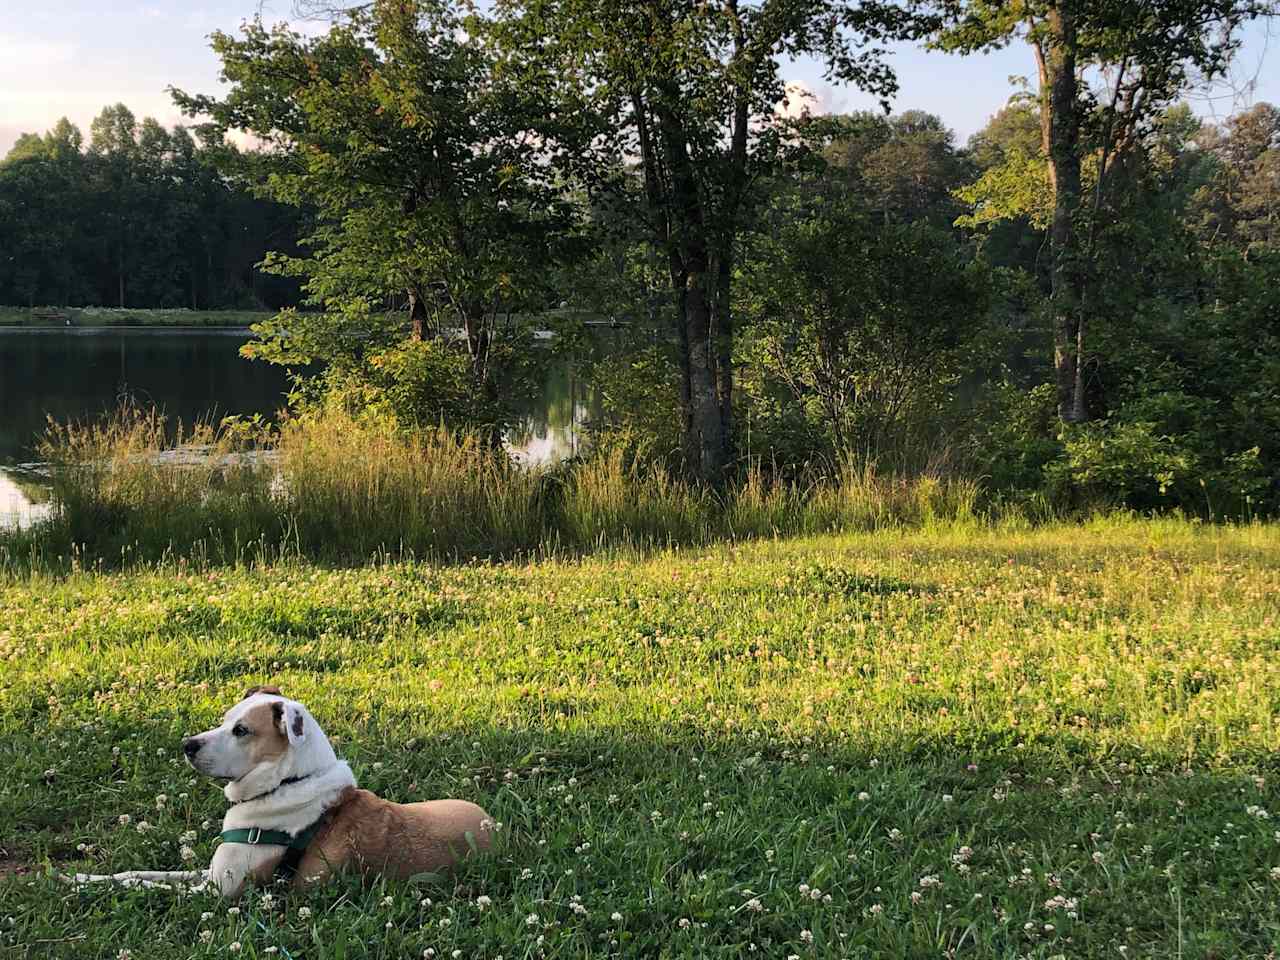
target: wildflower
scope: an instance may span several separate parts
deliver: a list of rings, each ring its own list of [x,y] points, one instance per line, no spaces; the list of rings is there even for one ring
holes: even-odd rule
[[[918,904],[923,900],[923,895],[918,891],[913,891],[910,895],[911,902],[914,904]]]
[[[263,909],[269,911],[273,909],[275,904],[274,898],[270,893],[266,893],[262,897],[260,902]]]
[[[117,954],[117,960],[129,960],[132,956],[131,951],[125,948],[121,948]]]
[[[213,918],[213,913],[206,911],[201,914],[200,918],[201,922],[206,922]]]
[[[902,832],[897,828],[893,828],[888,831],[888,836],[891,841],[899,841],[903,836]]]
[[[683,930],[688,929],[691,925],[691,921],[687,918],[680,918],[678,922],[678,927]]]
[[[883,906],[878,903],[872,905],[869,909],[869,913],[874,916],[882,914],[883,910]]]
[[[588,914],[587,908],[581,902],[572,902],[570,905],[572,911],[577,915],[584,916]]]
[[[212,942],[214,935],[212,930],[204,929],[199,932],[199,940],[206,945]]]
[[[539,921],[539,916],[535,913],[531,913],[525,917],[525,922],[527,926],[535,926]]]
[[[759,898],[753,898],[744,903],[744,908],[753,912],[763,912],[764,906]]]
[[[814,938],[812,932],[808,928],[800,931],[800,939],[806,943],[812,943]]]
[[[118,823],[122,826],[126,826],[130,824],[132,817],[128,814],[123,814],[118,817]]]
[[[233,918],[239,916],[240,912],[240,908],[234,906],[227,909],[227,915]]]
[[[195,842],[198,838],[198,833],[192,829],[181,834],[178,839],[180,844],[189,844]]]
[[[432,948],[427,948],[423,950],[423,955],[424,960],[431,960],[435,955],[436,951]]]
[[[157,810],[162,810],[166,807],[168,800],[167,794],[160,794],[155,797],[155,805]]]
[[[622,913],[615,911],[610,916],[611,921],[615,922],[621,922],[623,919]]]
[[[1276,866],[1278,867],[1273,867],[1270,871],[1271,878],[1275,880],[1280,881],[1280,866]]]
[[[1092,861],[1096,864],[1102,864],[1104,860],[1104,854],[1100,851],[1094,851],[1091,856]]]
[[[941,882],[937,875],[926,875],[919,879],[919,886],[924,889],[940,885]]]
[[[228,948],[229,952],[234,953],[239,953],[242,949],[242,944],[238,941],[234,941],[229,944]]]
[[[310,919],[312,911],[307,907],[304,906],[299,908],[297,912],[299,919],[303,920]]]
[[[482,910],[492,905],[492,902],[491,898],[485,894],[477,897],[475,902],[477,906]]]
[[[864,802],[870,800],[870,794],[865,791],[860,791],[857,797],[858,800]]]

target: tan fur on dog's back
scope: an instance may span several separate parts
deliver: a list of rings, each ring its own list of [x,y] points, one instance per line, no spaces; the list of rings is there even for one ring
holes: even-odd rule
[[[295,884],[306,885],[322,882],[333,873],[347,870],[380,874],[403,879],[419,873],[443,871],[473,851],[486,851],[492,846],[493,822],[481,807],[466,801],[446,799],[400,805],[380,798],[365,789],[351,788],[345,792],[326,825],[317,833],[298,866]]]

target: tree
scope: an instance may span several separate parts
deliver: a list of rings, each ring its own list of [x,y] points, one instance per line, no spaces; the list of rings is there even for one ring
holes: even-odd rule
[[[873,459],[892,450],[907,450],[912,429],[921,423],[926,408],[935,420],[962,373],[974,368],[978,342],[988,322],[990,278],[946,230],[923,223],[887,223],[867,214],[856,200],[838,195],[783,200],[776,229],[754,243],[744,267],[743,312],[750,321],[743,354],[784,386],[798,406],[818,422],[840,460],[856,456]]]
[[[1214,182],[1201,197],[1202,215],[1210,229],[1208,240],[1231,243],[1250,254],[1280,247],[1280,110],[1268,103],[1261,103],[1230,118],[1219,128],[1211,128],[1204,140],[1208,153],[1217,160],[1218,170]]]
[[[140,193],[140,156],[138,146],[138,124],[135,116],[122,102],[105,108],[92,123],[89,153],[94,163],[95,191],[101,203],[100,216],[103,229],[102,241],[113,264],[117,307],[126,307],[126,291],[130,271],[133,266],[137,248],[133,234],[138,223]]]
[[[1088,419],[1085,378],[1088,298],[1096,232],[1084,226],[1087,212],[1097,213],[1112,171],[1158,115],[1195,79],[1211,80],[1224,72],[1238,44],[1236,27],[1267,10],[1266,0],[1039,0],[1029,3],[1004,0],[944,0],[941,6],[951,20],[934,41],[944,49],[965,52],[1002,47],[1018,37],[1030,43],[1037,64],[1041,145],[1052,198],[1050,296],[1059,419],[1068,423]],[[1091,197],[1081,188],[1085,157],[1096,158],[1097,168]]]
[[[223,99],[173,92],[183,110],[212,117],[215,131],[246,130],[267,144],[263,151],[244,157],[244,175],[258,180],[273,200],[313,210],[316,224],[306,240],[308,256],[270,255],[268,270],[303,278],[309,301],[325,312],[305,314],[289,308],[258,328],[251,354],[282,362],[321,360],[352,362],[404,339],[404,304],[413,340],[431,337],[465,351],[474,390],[492,399],[500,385],[497,359],[512,348],[513,312],[546,299],[541,282],[567,234],[571,209],[562,197],[530,121],[541,109],[533,93],[499,81],[477,19],[451,0],[381,0],[354,11],[318,39],[252,21],[239,39],[217,32],[211,40],[231,89]]]
[[[623,169],[637,164],[643,186],[633,210],[666,265],[675,311],[682,370],[681,400],[687,469],[712,482],[722,479],[733,455],[732,287],[738,244],[759,205],[758,181],[776,165],[788,144],[787,127],[777,115],[777,105],[787,97],[780,60],[787,57],[811,55],[823,60],[831,77],[887,97],[895,83],[874,42],[909,35],[919,26],[901,7],[875,2],[857,5],[831,0],[727,0],[715,4],[681,0],[502,0],[496,6],[499,35],[506,49],[500,68],[546,90],[554,116],[586,118],[583,124],[561,127],[555,157],[595,194],[606,190],[621,194],[630,182]]]

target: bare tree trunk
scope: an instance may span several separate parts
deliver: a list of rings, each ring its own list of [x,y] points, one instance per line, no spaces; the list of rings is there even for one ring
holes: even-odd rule
[[[1084,344],[1080,324],[1080,273],[1077,260],[1076,214],[1080,203],[1081,175],[1078,147],[1080,120],[1076,66],[1077,30],[1073,0],[1060,0],[1048,15],[1049,35],[1037,54],[1041,80],[1042,137],[1055,202],[1050,237],[1052,263],[1050,304],[1053,326],[1058,415],[1063,422],[1077,422],[1084,417],[1082,399],[1077,397],[1077,384],[1081,379],[1078,358]]]
[[[734,455],[734,436],[732,398],[734,385],[732,351],[734,331],[731,297],[732,253],[726,248],[717,258],[715,278],[715,308],[713,316],[713,341],[715,345],[715,369],[717,380],[717,398],[727,465]],[[726,246],[731,248],[731,239]]]
[[[688,465],[698,478],[714,483],[722,481],[727,463],[727,442],[721,414],[716,371],[716,353],[712,338],[712,313],[715,279],[710,270],[710,256],[702,205],[688,152],[687,140],[678,118],[670,109],[659,105],[657,110],[671,182],[673,208],[681,222],[676,232],[683,277],[683,288],[678,291],[687,369],[688,396],[684,411],[686,448],[693,456]]]
[[[414,287],[409,287],[407,292],[411,325],[411,340],[421,342],[425,337],[426,312],[425,305],[419,297],[417,291]]]

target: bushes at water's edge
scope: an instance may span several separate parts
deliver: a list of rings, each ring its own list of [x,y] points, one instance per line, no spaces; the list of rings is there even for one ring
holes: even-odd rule
[[[504,557],[606,548],[710,543],[717,540],[972,519],[978,487],[965,480],[928,477],[907,480],[851,470],[800,485],[776,480],[754,467],[724,491],[711,491],[674,478],[659,468],[635,464],[616,448],[547,472],[515,467],[501,449],[478,436],[436,429],[406,432],[374,420],[356,420],[336,414],[290,422],[273,434],[239,425],[199,426],[173,436],[156,413],[127,408],[101,424],[51,427],[42,451],[53,472],[55,518],[32,530],[0,533],[0,565],[14,570],[175,560],[217,564],[250,562],[294,555],[325,562],[362,562],[379,555],[443,558]]]

